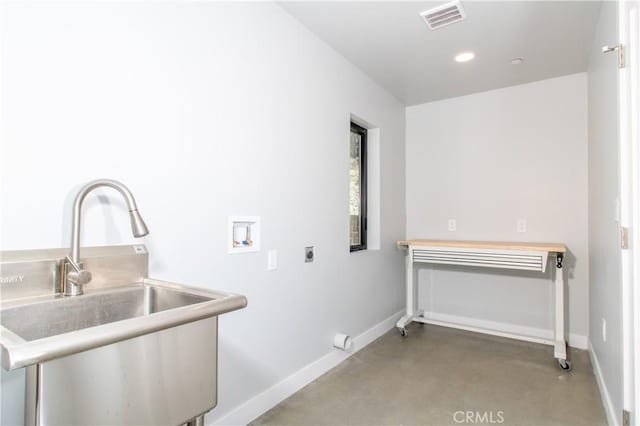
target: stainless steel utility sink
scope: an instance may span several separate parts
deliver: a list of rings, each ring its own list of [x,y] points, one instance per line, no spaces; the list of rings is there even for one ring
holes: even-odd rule
[[[217,404],[217,373],[218,315],[245,307],[248,302],[244,296],[213,290],[191,287],[148,278],[148,254],[144,245],[85,248],[81,264],[94,275],[91,284],[84,286],[84,295],[64,296],[59,288],[60,277],[64,272],[64,249],[0,252],[0,352],[3,368],[8,371],[26,366],[25,425],[172,425],[194,423]]]

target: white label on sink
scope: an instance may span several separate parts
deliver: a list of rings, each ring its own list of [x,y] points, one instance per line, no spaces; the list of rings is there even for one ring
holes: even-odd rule
[[[144,245],[134,245],[134,252],[137,254],[143,254],[147,253],[146,248]]]

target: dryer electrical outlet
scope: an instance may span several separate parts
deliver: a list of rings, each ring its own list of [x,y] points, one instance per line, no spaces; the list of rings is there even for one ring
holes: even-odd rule
[[[306,247],[305,248],[305,263],[310,263],[314,261],[314,247],[312,246],[308,246]]]

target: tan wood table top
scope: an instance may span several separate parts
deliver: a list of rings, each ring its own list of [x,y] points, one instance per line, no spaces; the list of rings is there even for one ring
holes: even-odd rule
[[[560,243],[519,242],[476,241],[444,240],[430,239],[416,239],[412,240],[401,240],[397,242],[398,246],[422,246],[437,247],[460,248],[487,249],[521,250],[526,251],[543,251],[561,253],[565,253],[567,249],[565,245]]]

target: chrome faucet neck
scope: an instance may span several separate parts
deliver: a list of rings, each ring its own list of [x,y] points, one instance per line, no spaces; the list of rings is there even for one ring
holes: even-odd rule
[[[117,181],[108,179],[98,179],[90,182],[80,189],[74,200],[72,216],[72,223],[70,255],[65,258],[62,274],[62,286],[65,295],[77,295],[82,294],[82,286],[90,282],[91,278],[90,272],[83,270],[80,261],[80,234],[82,207],[83,202],[86,196],[95,189],[102,187],[109,187],[118,191],[124,198],[128,208],[131,222],[132,232],[135,237],[141,237],[148,234],[148,230],[144,222],[137,209],[136,203],[132,193],[125,185]]]

